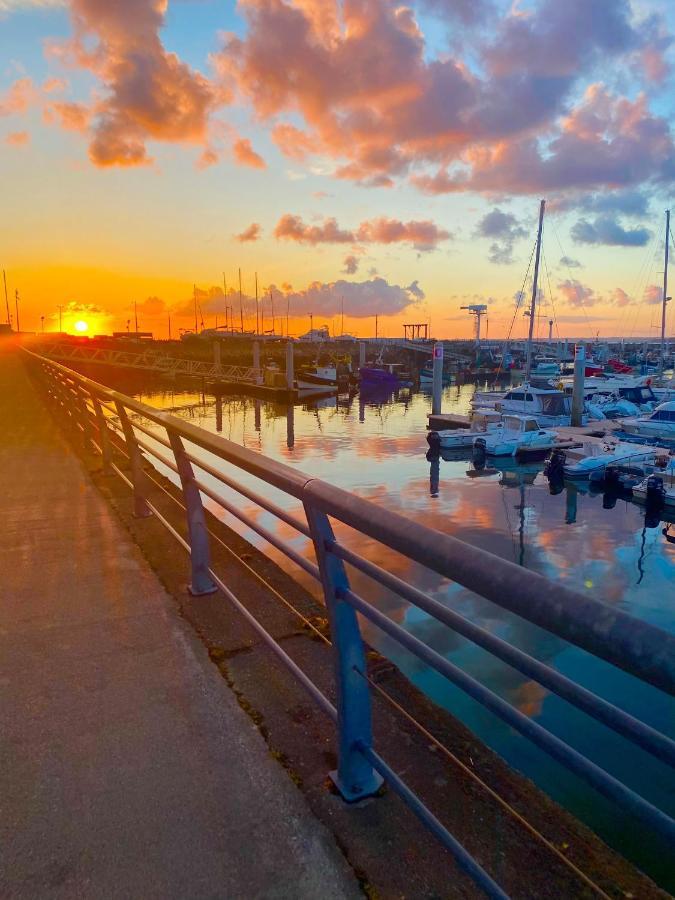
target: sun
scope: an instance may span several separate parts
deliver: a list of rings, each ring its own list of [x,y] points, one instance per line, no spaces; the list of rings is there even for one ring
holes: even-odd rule
[[[74,323],[74,329],[78,332],[83,333],[88,331],[89,326],[87,322],[83,320],[79,320]]]

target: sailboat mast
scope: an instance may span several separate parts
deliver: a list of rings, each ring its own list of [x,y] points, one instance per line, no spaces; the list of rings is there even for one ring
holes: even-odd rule
[[[3,272],[4,292],[6,305],[7,325],[11,325],[11,318],[8,297],[6,274],[3,268]]]
[[[662,306],[661,339],[661,370],[663,371],[665,367],[666,347],[666,340],[665,336],[666,328],[666,311],[668,299],[668,275],[669,253],[670,227],[670,210],[666,210],[665,248],[664,259],[663,289]]]
[[[197,307],[197,303],[196,284],[193,284],[193,291],[194,313],[194,321],[195,323],[194,332],[196,336],[198,333],[198,322]]]
[[[538,280],[543,222],[546,202],[543,198],[540,203],[540,207],[536,250],[535,265],[533,279],[532,296],[530,310],[530,316],[527,349],[525,377],[525,382],[529,382],[531,373],[532,355],[532,344],[535,316],[538,285]]]

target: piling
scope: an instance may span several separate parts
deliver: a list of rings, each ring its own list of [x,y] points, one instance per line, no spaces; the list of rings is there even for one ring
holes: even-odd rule
[[[442,390],[443,384],[443,343],[439,342],[434,344],[433,353],[433,370],[432,393],[432,415],[439,415],[441,412]]]
[[[220,369],[221,365],[221,341],[217,338],[213,343],[213,359],[214,365]]]
[[[577,344],[575,349],[574,375],[572,404],[571,425],[579,428],[582,424],[582,419],[584,407],[585,356],[585,346],[581,344]]]
[[[255,383],[260,384],[262,383],[262,376],[260,370],[260,345],[258,341],[254,341],[252,346],[253,352],[253,367],[256,371],[254,378],[255,378]]]
[[[286,347],[286,385],[288,390],[291,391],[294,389],[294,346],[292,341],[288,341]]]
[[[363,341],[359,341],[359,368],[365,367],[366,363],[366,343]]]

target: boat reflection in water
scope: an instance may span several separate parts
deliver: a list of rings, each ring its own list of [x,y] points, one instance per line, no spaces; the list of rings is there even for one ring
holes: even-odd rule
[[[488,459],[483,469],[474,466],[467,454],[427,454],[426,440],[430,395],[413,391],[370,388],[350,397],[346,395],[292,407],[264,402],[240,397],[223,397],[220,412],[213,402],[198,403],[189,414],[193,422],[222,435],[427,525],[595,597],[668,630],[675,631],[675,610],[672,587],[675,576],[675,544],[667,516],[660,514],[656,528],[650,526],[641,507],[618,496],[607,509],[603,493],[594,493],[588,483],[573,485],[565,482],[553,496],[541,463],[519,466],[513,459]],[[355,587],[393,619],[524,712],[673,815],[675,806],[672,782],[655,761],[526,678],[364,576],[350,573]],[[648,833],[482,708],[369,625],[363,625],[367,640],[388,656],[435,702],[451,711],[500,754],[591,825],[612,845],[667,882],[668,852]],[[367,538],[359,538],[359,552],[482,626],[675,738],[675,702],[617,670]],[[474,386],[454,384],[444,390],[443,409],[449,412],[466,413]],[[200,397],[154,392],[141,398],[157,406],[178,407]],[[266,516],[264,525],[291,539],[296,550],[310,554],[306,539]],[[271,491],[269,498],[286,509],[300,512],[295,499]],[[338,539],[353,543],[353,533],[335,523]],[[237,476],[246,487],[258,488],[253,477],[241,472]],[[230,520],[250,540],[261,545],[261,538]],[[309,588],[315,589],[300,570],[292,573]]]

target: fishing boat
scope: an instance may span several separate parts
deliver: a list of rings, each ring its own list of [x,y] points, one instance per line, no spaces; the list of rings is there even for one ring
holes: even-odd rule
[[[504,415],[502,428],[489,432],[482,436],[474,438],[474,451],[483,452],[488,455],[499,456],[521,456],[529,454],[544,454],[553,448],[559,439],[555,431],[540,428],[538,421],[533,416],[519,415]]]
[[[336,365],[317,366],[303,366],[298,369],[296,375],[297,387],[299,391],[313,391],[322,390],[328,393],[336,391],[338,387],[337,370]]]
[[[657,440],[661,439],[669,441],[675,441],[675,401],[671,401],[660,404],[650,414],[633,418],[626,418],[621,423],[623,430],[630,434]]]
[[[382,363],[378,365],[369,367],[360,367],[359,373],[362,384],[400,386],[404,386],[410,383],[402,377],[397,370],[402,368],[402,364],[390,363]]]
[[[487,433],[503,428],[502,417],[498,411],[488,409],[475,411],[471,420],[471,426],[467,428],[432,430],[427,436],[427,441],[432,450],[442,449],[447,450],[469,449],[473,446],[475,438],[483,436]]]
[[[421,386],[429,385],[433,385],[433,370],[432,366],[426,366],[420,370],[419,377]],[[452,383],[452,376],[444,371],[442,375],[442,383],[444,387]]]

